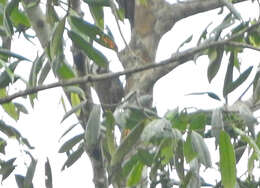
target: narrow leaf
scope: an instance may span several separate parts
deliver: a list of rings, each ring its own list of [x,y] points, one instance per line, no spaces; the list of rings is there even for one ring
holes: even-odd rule
[[[61,123],[71,115],[77,112],[86,105],[87,101],[86,100],[84,101],[79,104],[75,106],[70,110],[67,112],[66,112],[61,121]]]
[[[0,54],[8,57],[12,57],[22,61],[23,60],[32,62],[30,61],[32,60],[26,59],[28,58],[24,57],[23,56],[10,51],[10,50],[2,48],[0,48]]]
[[[222,131],[220,133],[220,142],[219,146],[220,160],[220,164],[221,180],[222,184],[224,187],[225,188],[235,188],[236,182],[236,162],[234,149],[229,136],[226,132]]]
[[[100,121],[101,111],[100,106],[97,106],[95,105],[92,110],[89,117],[87,124],[87,127],[85,133],[86,145],[90,148],[91,148],[95,147],[98,142],[100,134]]]
[[[80,158],[84,151],[83,144],[81,144],[78,149],[69,155],[66,161],[62,167],[62,171],[63,170],[67,167],[67,168],[71,166]]]
[[[70,19],[70,21],[73,27],[72,28],[72,31],[74,31],[73,26],[74,28],[75,26],[75,32],[79,31],[81,34],[85,36],[85,38],[89,37],[101,45],[114,50],[117,51],[117,46],[114,41],[113,38],[106,34],[98,27],[92,24],[85,21],[81,18],[73,16],[71,16]]]
[[[59,153],[62,153],[67,152],[73,148],[73,146],[74,146],[80,142],[82,139],[83,141],[84,135],[85,134],[81,134],[77,135],[67,141],[63,144],[59,150]]]
[[[216,47],[218,48],[210,49],[209,48],[209,53],[208,53],[210,61],[208,68],[208,79],[210,83],[212,80],[216,75],[220,67],[223,55],[224,49],[223,47]]]
[[[31,163],[28,168],[27,171],[24,181],[24,188],[31,188],[33,184],[32,181],[34,176],[35,170],[37,163],[37,161],[36,160],[32,158]]]
[[[74,31],[70,31],[68,34],[71,39],[78,47],[84,51],[87,56],[91,59],[98,65],[102,67],[106,67],[108,65],[108,61],[106,57],[99,51],[95,48],[89,43],[79,35],[75,32]]]
[[[235,53],[231,52],[229,60],[229,62],[226,73],[224,82],[223,93],[224,98],[226,98],[229,92],[229,87],[230,89],[233,81],[233,75],[234,59],[234,54]]]
[[[199,161],[206,167],[211,167],[212,165],[210,154],[207,146],[204,140],[201,135],[194,131],[192,131],[191,134],[191,142],[194,150],[197,152]]]
[[[117,149],[115,153],[112,157],[111,164],[112,166],[117,165],[119,165],[122,161],[125,155],[132,149],[134,145],[139,139],[143,131],[145,126],[145,122],[141,121],[143,122],[138,123],[135,128],[132,129],[132,130],[122,142],[118,148]]]
[[[48,157],[47,160],[45,163],[45,184],[46,188],[53,188],[52,179],[52,173],[50,163]]]
[[[138,162],[134,167],[130,173],[130,174],[127,180],[127,186],[132,187],[132,186],[136,186],[140,181],[142,178],[142,172],[144,165],[142,163]]]

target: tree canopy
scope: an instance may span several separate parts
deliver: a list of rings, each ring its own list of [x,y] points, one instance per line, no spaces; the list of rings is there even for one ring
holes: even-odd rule
[[[15,121],[19,121],[21,113],[28,114],[28,100],[32,108],[36,107],[39,92],[59,87],[63,89],[62,102],[65,112],[60,123],[66,122],[70,116],[76,116],[77,123],[68,128],[61,136],[64,141],[57,152],[68,156],[60,170],[65,170],[73,165],[86,153],[91,162],[93,173],[93,183],[96,188],[123,187],[153,188],[158,187],[167,188],[176,186],[181,188],[214,187],[234,188],[239,187],[260,187],[260,178],[257,172],[260,159],[260,135],[256,113],[259,109],[260,89],[260,75],[257,58],[252,66],[240,58],[248,55],[248,49],[254,51],[253,56],[260,51],[260,26],[259,15],[252,17],[243,17],[238,6],[249,4],[253,7],[252,11],[260,12],[260,2],[256,0],[201,0],[179,1],[153,0],[45,0],[0,0],[0,35],[1,39],[0,58],[0,104],[4,113],[0,121],[0,172],[3,184],[6,179],[14,176],[18,188],[30,188],[34,186],[34,175],[38,165],[33,152],[35,148],[28,138],[16,126]],[[222,105],[216,108],[201,109],[193,108],[173,108],[161,116],[153,104],[154,85],[164,76],[188,62],[199,63],[203,57],[207,57],[208,64],[204,79],[215,87],[222,88],[221,96],[213,91],[194,91],[185,95],[209,97],[213,100],[222,101]],[[156,61],[159,43],[168,32],[174,34],[175,25],[186,18],[194,17],[200,13],[205,13],[212,10],[219,10],[204,29],[200,24],[200,20],[196,20],[196,25],[200,30],[200,34],[196,33],[192,27],[188,30],[190,34],[166,60]],[[16,173],[16,167],[23,164],[15,163],[19,156],[11,158],[5,153],[10,139],[15,139],[22,148],[20,152],[26,155],[30,161],[24,174]],[[40,42],[39,50],[34,59],[25,58],[23,51],[13,52],[13,46],[18,42],[22,45],[31,41],[31,49],[35,48],[35,42]],[[53,188],[52,164],[46,158],[45,169],[45,188]],[[107,52],[116,54],[122,67],[122,71],[114,72]],[[214,169],[220,177],[215,183],[207,174],[207,169]],[[16,72],[19,67],[27,67],[29,63],[30,71],[21,75]],[[111,30],[111,22],[107,21],[108,13],[115,20],[116,30]],[[76,135],[67,137],[76,126],[82,130]],[[239,163],[247,163],[246,172],[239,172]],[[222,69],[224,70],[221,83],[214,82]],[[53,75],[56,79],[51,83],[46,83],[46,79]],[[123,31],[122,24],[129,22],[130,27]],[[99,105],[94,102],[94,93],[98,95]],[[122,40],[124,45],[122,49],[118,47],[118,40]],[[238,92],[239,97],[234,99],[233,92]],[[125,39],[126,33],[130,34],[130,41]],[[211,149],[210,142],[214,140],[215,147]],[[211,160],[218,154],[218,161]],[[171,48],[171,40],[166,48]],[[11,117],[13,124],[8,123]],[[173,35],[176,39],[181,36]],[[172,100],[176,99],[173,95]]]

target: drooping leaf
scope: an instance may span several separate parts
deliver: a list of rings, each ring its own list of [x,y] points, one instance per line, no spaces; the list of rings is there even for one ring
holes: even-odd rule
[[[115,124],[115,120],[113,115],[112,112],[109,111],[105,113],[105,118],[106,132],[106,136],[107,144],[110,155],[113,155],[115,153],[116,149],[115,137],[114,132]]]
[[[28,111],[24,105],[20,103],[15,102],[12,104],[14,104],[19,114],[21,112],[25,114],[28,114]]]
[[[13,104],[15,103],[9,102],[7,103],[5,103],[1,105],[5,112],[12,118],[17,121],[19,118],[19,112],[17,110],[15,105]],[[0,89],[0,98],[6,97],[7,95],[6,90],[4,89]]]
[[[18,6],[16,7],[12,10],[11,16],[10,14],[10,18],[13,24],[17,29],[20,33],[20,31],[25,31],[25,29],[29,28],[31,25],[29,20],[27,16],[24,11],[19,10]]]
[[[137,162],[134,167],[131,171],[127,180],[127,186],[132,187],[132,186],[136,186],[140,181],[142,178],[142,172],[144,165],[142,163],[138,162]]]
[[[18,142],[22,143],[23,144],[24,144],[31,149],[35,148],[31,146],[26,138],[22,137],[22,136],[18,130],[11,126],[6,124],[3,120],[0,120],[0,131],[6,135],[7,136],[11,138],[16,138]]]
[[[37,163],[37,161],[35,159],[31,158],[31,162],[27,170],[25,178],[23,184],[24,188],[31,188],[33,184],[32,182],[34,175]]]
[[[15,178],[18,188],[24,188],[24,181],[25,177],[21,175],[16,174],[15,177]],[[32,186],[29,188],[34,188]]]
[[[230,54],[229,62],[226,73],[224,82],[223,91],[223,96],[226,98],[229,92],[229,88],[231,88],[233,81],[233,75],[234,59],[234,54],[232,51]]]
[[[220,67],[223,55],[224,49],[223,47],[216,47],[218,48],[209,49],[208,55],[210,60],[210,62],[208,68],[208,79],[210,83],[212,80],[216,75]]]
[[[100,121],[101,111],[100,106],[94,106],[91,112],[87,123],[87,127],[85,133],[86,145],[90,148],[91,148],[95,147],[98,142],[100,134]]]
[[[78,135],[77,135],[67,141],[60,147],[59,152],[60,153],[62,153],[67,152],[73,148],[73,146],[74,146],[79,143],[80,143],[81,139],[82,141],[84,137],[84,134],[80,134]]]
[[[7,144],[6,140],[4,140],[4,139],[0,137],[0,153],[5,154],[5,148]]]
[[[84,152],[83,144],[81,144],[76,151],[75,151],[69,155],[66,161],[62,167],[62,170],[65,170],[63,169],[68,168],[74,164],[81,156]]]
[[[219,147],[220,157],[220,164],[221,180],[222,184],[224,187],[225,188],[235,188],[236,182],[236,162],[234,149],[229,136],[226,132],[222,131],[220,131]]]
[[[184,173],[184,148],[183,141],[181,140],[179,140],[178,143],[175,153],[174,158],[175,165],[177,174],[180,179],[183,180],[185,176]]]
[[[207,146],[204,140],[201,135],[197,133],[194,131],[192,131],[191,134],[191,141],[193,149],[197,152],[199,161],[206,167],[211,167],[212,165],[210,154]]]
[[[224,124],[222,115],[222,111],[221,110],[217,108],[218,109],[213,110],[211,118],[211,123],[212,127],[211,132],[212,136],[216,137],[215,138],[215,143],[216,149],[219,142],[219,137],[220,131],[224,129]]]
[[[4,10],[4,16],[3,21],[6,33],[8,36],[12,36],[14,34],[13,25],[10,17],[12,12],[16,7],[17,9],[18,3],[19,5],[19,0],[11,0],[7,5]]]
[[[184,143],[183,148],[183,153],[187,163],[189,163],[199,154],[193,149],[192,145],[192,142],[190,134],[189,134]]]
[[[83,99],[85,99],[85,94],[83,90],[84,89],[79,88],[81,87],[73,86],[69,86],[65,88],[65,91],[69,93],[73,93],[77,94]]]
[[[93,4],[89,4],[89,7],[91,14],[94,19],[96,24],[100,29],[104,30],[104,11],[102,6]]]
[[[58,78],[65,79],[70,79],[75,77],[75,73],[72,67],[66,62],[62,61],[59,65],[59,67],[57,69],[57,75],[60,77]]]
[[[38,81],[38,85],[42,85],[49,73],[51,69],[50,63],[48,62],[46,62],[42,69],[40,74],[39,77]]]
[[[86,36],[83,38],[87,37],[91,37],[90,38],[98,43],[103,46],[114,50],[117,51],[117,46],[114,41],[112,37],[106,34],[98,27],[85,21],[81,18],[73,16],[71,16],[70,19],[70,21],[73,27],[72,28],[72,31],[74,31],[73,26],[74,28],[75,26],[75,32],[79,31],[81,35]]]
[[[47,160],[45,163],[45,184],[46,188],[53,188],[52,179],[52,172],[50,164],[48,157]]]
[[[66,15],[57,25],[52,36],[52,38],[50,44],[50,55],[52,60],[56,59],[55,58],[55,57],[60,56],[63,52],[63,35],[65,27],[66,17]]]

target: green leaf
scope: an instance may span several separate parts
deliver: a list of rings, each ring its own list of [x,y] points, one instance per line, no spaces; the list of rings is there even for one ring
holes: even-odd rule
[[[18,30],[19,31],[23,31],[31,26],[30,22],[27,16],[24,11],[19,10],[18,5],[17,7],[13,9],[11,14],[10,18],[13,24]]]
[[[38,85],[42,85],[49,73],[51,69],[50,63],[48,62],[46,62],[42,69],[40,74],[39,77],[38,81]]]
[[[84,133],[77,135],[67,141],[60,147],[59,152],[60,153],[62,153],[67,152],[73,148],[73,146],[74,146],[79,143],[80,143],[81,139],[82,141],[84,137]]]
[[[60,142],[61,139],[62,138],[75,127],[79,124],[78,123],[74,123],[76,124],[71,125],[62,135],[59,139]]]
[[[215,147],[216,145],[216,148],[219,143],[219,137],[220,131],[224,129],[224,123],[223,119],[222,112],[221,110],[217,108],[218,109],[213,110],[211,118],[211,123],[212,127],[211,132],[212,136],[216,137],[215,138]]]
[[[12,80],[9,75],[6,69],[5,71],[3,71],[0,75],[0,89],[3,88],[7,87],[10,83],[12,83]],[[14,71],[16,68],[19,62],[18,61],[14,61],[16,62],[11,63],[8,67],[9,70],[13,72],[14,72]],[[13,81],[16,81],[17,78],[16,77]]]
[[[61,122],[73,113],[74,113],[78,116],[80,115],[81,111],[81,110],[87,102],[86,100],[82,102],[81,101],[79,95],[76,93],[72,93],[74,92],[70,93],[71,101],[72,106],[73,108],[65,114]]]
[[[86,55],[95,62],[98,66],[105,67],[108,65],[108,61],[106,57],[99,51],[95,48],[89,43],[79,35],[76,33],[72,31],[71,30],[68,34],[71,39],[79,48],[83,50]]]
[[[116,149],[115,137],[114,132],[115,124],[115,120],[113,115],[112,112],[109,111],[105,113],[105,118],[106,132],[106,136],[108,148],[110,155],[113,155],[115,153]]]
[[[68,63],[64,62],[63,61],[60,65],[60,66],[57,71],[57,74],[60,78],[65,79],[70,79],[75,77],[75,73],[73,69]]]
[[[4,24],[4,27],[6,31],[6,33],[9,37],[13,35],[14,33],[12,22],[10,18],[10,16],[12,12],[16,7],[17,9],[18,3],[19,5],[19,0],[11,0],[7,5],[4,10],[4,16],[3,20]]]
[[[99,5],[91,4],[89,4],[89,8],[92,16],[94,19],[96,24],[100,29],[104,30],[104,14],[103,7]]]
[[[24,187],[25,188],[31,188],[33,184],[32,181],[34,176],[35,170],[37,163],[37,161],[35,159],[31,158],[31,162],[27,170],[25,178],[23,183]]]
[[[137,162],[133,169],[131,171],[129,176],[127,180],[127,186],[132,187],[132,186],[136,186],[140,181],[142,178],[142,172],[144,165],[142,163],[138,162]]]
[[[22,60],[26,61],[30,61],[31,63],[31,60],[30,60],[25,57],[23,57],[23,56],[10,51],[10,50],[4,48],[0,48],[0,55],[7,56],[8,57],[12,57],[22,61]]]
[[[224,49],[223,47],[216,47],[218,48],[213,48],[209,49],[208,55],[210,60],[209,66],[208,67],[208,71],[207,73],[209,82],[213,81],[212,80],[216,75],[219,70],[221,63],[223,55]]]
[[[111,164],[112,166],[116,166],[120,164],[122,161],[125,155],[132,149],[134,145],[139,139],[143,131],[145,126],[145,122],[143,121],[137,124],[135,128],[133,128],[131,132],[126,137],[122,142],[118,148],[117,149],[115,153],[112,157]]]
[[[193,35],[190,36],[183,42],[181,44],[178,48],[177,50],[178,52],[180,48],[183,47],[183,46],[191,41],[193,37]]]
[[[81,98],[85,99],[85,94],[83,90],[84,89],[79,88],[81,87],[75,86],[69,86],[65,88],[65,91],[69,93],[73,93],[78,94]]]
[[[4,139],[0,137],[0,153],[5,154],[5,148],[7,144],[7,143]]]
[[[87,103],[86,99],[85,101],[83,101],[77,105],[75,105],[72,109],[65,113],[61,121],[61,123],[71,115],[75,113],[78,115],[79,115],[78,112],[80,113],[80,111]]]
[[[0,161],[0,173],[2,177],[2,182],[12,173],[16,166],[13,164],[16,159],[17,158],[13,158],[11,159],[7,160],[9,161]]]
[[[16,174],[15,177],[15,178],[18,188],[24,188],[24,181],[25,177],[21,175]],[[33,186],[29,187],[32,188],[33,188]]]
[[[72,32],[76,32],[83,36],[82,37],[82,38],[86,38],[90,37],[90,38],[98,43],[103,46],[114,50],[117,51],[118,48],[113,39],[110,35],[105,34],[100,28],[92,24],[85,21],[81,18],[73,16],[70,17],[70,22],[72,26]],[[78,31],[80,32],[77,32]]]
[[[82,0],[89,5],[106,6],[110,6],[109,0]]]
[[[52,179],[52,173],[50,163],[48,157],[47,160],[45,163],[45,184],[46,188],[53,188]]]
[[[226,73],[224,82],[223,91],[223,95],[225,99],[230,92],[229,91],[229,87],[230,89],[233,81],[233,75],[234,59],[234,54],[232,51],[230,54],[229,62]]]
[[[13,127],[9,125],[7,125],[4,121],[0,120],[0,131],[6,135],[10,138],[16,138],[18,142],[24,144],[31,149],[34,149],[34,147],[32,147],[29,143],[26,138],[22,137],[19,131]]]
[[[227,94],[232,92],[233,91],[238,87],[247,79],[251,72],[253,68],[253,66],[251,66],[242,73],[240,75],[233,83],[232,81],[232,84],[227,87],[227,91],[226,89]]]
[[[28,114],[28,112],[24,105],[16,102],[12,103],[14,104],[19,114],[21,112],[25,114]]]
[[[87,123],[87,127],[85,133],[86,145],[89,147],[87,148],[91,148],[95,147],[98,142],[100,134],[100,121],[101,111],[100,106],[95,105],[92,110],[89,116],[88,122]]]
[[[83,144],[81,144],[76,151],[75,151],[69,155],[66,161],[62,167],[62,171],[63,170],[67,167],[67,168],[74,164],[81,156],[84,152]]]
[[[63,35],[65,27],[66,17],[66,15],[57,25],[52,36],[52,38],[50,44],[50,54],[52,61],[57,57],[63,54]]]
[[[199,154],[196,151],[195,152],[192,146],[192,143],[190,134],[189,134],[185,141],[183,147],[184,145],[183,149],[183,153],[185,157],[187,163],[189,163]]]
[[[19,113],[16,108],[14,104],[11,102],[7,102],[9,103],[5,103],[1,105],[5,112],[12,118],[17,121],[19,118]],[[0,98],[6,97],[7,95],[6,90],[4,89],[0,89]]]
[[[201,135],[197,133],[194,131],[192,131],[191,134],[191,141],[193,149],[197,152],[199,161],[206,167],[211,167],[212,165],[210,154],[210,153],[206,144],[204,140]]]
[[[257,145],[255,141],[254,141],[252,137],[248,136],[245,132],[239,129],[234,126],[232,126],[233,130],[239,135],[241,136],[244,141],[246,141],[249,145],[254,151],[259,161],[260,159],[260,149]]]
[[[181,140],[179,140],[178,143],[175,153],[174,158],[175,165],[176,167],[176,171],[178,175],[178,177],[182,180],[183,180],[185,176],[184,175],[184,148],[183,141]]]
[[[234,149],[229,136],[226,132],[222,131],[220,133],[219,145],[220,161],[221,182],[224,187],[225,188],[235,188],[236,182],[236,162]]]

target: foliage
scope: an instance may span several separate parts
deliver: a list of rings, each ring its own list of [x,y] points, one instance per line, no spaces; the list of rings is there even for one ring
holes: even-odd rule
[[[107,104],[95,105],[90,99],[88,91],[81,83],[62,87],[72,108],[64,113],[61,123],[74,114],[78,119],[83,128],[81,132],[63,143],[58,152],[67,154],[67,158],[63,165],[62,170],[71,167],[86,152],[90,158],[103,164],[104,169],[108,184],[132,187],[141,185],[143,181],[143,175],[145,171],[151,188],[160,185],[165,188],[175,185],[184,188],[198,187],[203,186],[232,188],[237,187],[259,187],[258,177],[254,172],[260,159],[260,133],[256,128],[257,120],[253,114],[253,109],[257,107],[259,100],[259,70],[252,81],[254,66],[248,66],[244,71],[240,71],[242,63],[239,56],[244,54],[244,48],[251,48],[259,51],[260,38],[259,27],[259,20],[244,20],[231,1],[221,1],[228,8],[229,14],[224,11],[220,12],[220,16],[226,14],[221,23],[212,28],[208,27],[204,29],[197,43],[201,49],[195,47],[195,53],[191,54],[187,50],[186,56],[181,64],[204,55],[208,56],[209,62],[206,78],[212,85],[221,67],[226,64],[227,66],[223,80],[223,96],[220,97],[212,91],[190,93],[189,95],[206,95],[215,100],[225,99],[225,105],[217,109],[192,111],[188,109],[178,109],[170,110],[161,116],[149,104],[151,97],[146,90],[138,93],[133,90],[118,104]],[[59,1],[48,1],[47,5],[53,7],[46,10],[48,19],[45,24],[49,24],[52,29],[43,53],[32,61],[20,54],[15,53],[9,48],[3,45],[0,51],[0,99],[4,99],[10,95],[11,88],[16,87],[18,82],[31,92],[28,98],[33,108],[38,94],[34,89],[44,84],[47,77],[53,72],[57,79],[61,81],[76,79],[81,76],[78,67],[67,61],[64,38],[71,41],[76,49],[85,55],[89,65],[90,75],[99,74],[96,80],[89,80],[87,87],[91,87],[97,90],[95,84],[105,82],[100,73],[108,74],[109,62],[100,47],[101,46],[117,53],[118,47],[110,30],[105,30],[104,7],[110,8],[118,22],[122,19],[122,13],[114,1],[98,0],[85,0],[81,2],[88,7],[94,23],[82,17],[75,11],[68,8],[69,4],[63,4]],[[27,139],[16,129],[14,124],[10,125],[0,120],[0,173],[3,181],[14,174],[18,188],[33,188],[33,179],[36,167],[37,161],[33,156],[33,148]],[[0,0],[0,34],[2,41],[7,40],[13,41],[16,33],[21,33],[29,40],[28,32],[33,29],[30,14],[24,14],[27,10],[40,6],[39,2],[33,1],[29,4],[16,0]],[[15,174],[16,158],[9,158],[4,154],[10,138],[15,138],[29,157],[30,162],[24,175]],[[214,166],[208,142],[214,138],[216,148],[219,152],[219,157],[217,173],[221,174],[221,178],[214,186],[208,183],[209,177],[204,176],[201,169],[208,169]],[[243,84],[250,79],[252,80],[248,87],[253,86],[253,106],[249,106],[242,101],[243,94],[233,106],[228,103],[229,95]],[[0,103],[2,108],[12,120],[19,121],[21,113],[29,113],[24,104],[13,100]],[[247,152],[248,158],[248,167],[246,175],[238,178],[237,171],[237,164]],[[51,165],[48,159],[45,164],[46,187],[51,188],[53,179]],[[24,66],[25,63],[30,63],[31,69],[27,79],[16,74],[16,66]],[[194,40],[192,32],[190,37],[183,42],[177,50],[177,55],[184,52],[180,50]],[[57,16],[56,8],[66,6],[68,9],[60,20]],[[115,105],[115,111],[104,110],[106,105]],[[149,0],[138,2],[144,7],[149,7]],[[62,137],[75,128],[76,124],[65,131]],[[233,74],[237,69],[239,73],[235,80]],[[227,54],[229,57],[228,64],[225,59]],[[120,130],[117,136],[115,129]],[[141,57],[136,56],[136,61]],[[130,50],[129,54],[135,54]],[[143,96],[138,95],[145,92]]]

